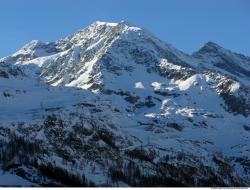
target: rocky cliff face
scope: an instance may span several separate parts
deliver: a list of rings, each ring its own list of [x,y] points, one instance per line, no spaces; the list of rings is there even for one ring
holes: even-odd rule
[[[13,172],[37,185],[64,186],[250,186],[250,143],[249,139],[250,129],[250,74],[250,58],[227,50],[210,41],[192,55],[188,55],[161,41],[145,29],[124,22],[114,23],[97,22],[84,29],[63,39],[53,42],[32,41],[13,55],[0,59],[0,145],[0,165],[4,171]]]

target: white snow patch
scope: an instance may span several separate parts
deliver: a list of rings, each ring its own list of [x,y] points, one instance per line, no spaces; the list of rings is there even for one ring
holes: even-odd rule
[[[232,92],[233,93],[238,91],[240,87],[240,85],[237,81],[236,83],[233,83],[230,88],[230,92]]]
[[[99,26],[102,25],[113,26],[117,26],[118,23],[104,22],[100,21],[96,21],[95,24]]]
[[[145,88],[142,82],[136,82],[135,84],[135,88],[142,89],[144,89]]]
[[[194,75],[184,81],[180,80],[175,82],[178,84],[178,85],[180,89],[180,90],[184,91],[189,89],[192,86],[199,84],[199,82],[200,82],[205,78],[202,75],[198,74],[196,75]]]
[[[155,88],[153,89],[155,90],[159,90],[161,87],[161,83],[157,82],[154,82],[150,85]]]

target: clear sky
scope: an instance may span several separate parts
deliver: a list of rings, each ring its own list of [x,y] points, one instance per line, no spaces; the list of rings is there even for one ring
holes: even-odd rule
[[[59,39],[86,27],[95,21],[99,21],[118,22],[122,20],[142,26],[146,28],[161,39],[188,53],[192,53],[203,45],[206,41],[213,41],[224,47],[243,54],[250,55],[250,0],[0,0],[0,57],[11,54],[22,47],[26,43],[34,39],[38,39],[44,41],[51,41]]]

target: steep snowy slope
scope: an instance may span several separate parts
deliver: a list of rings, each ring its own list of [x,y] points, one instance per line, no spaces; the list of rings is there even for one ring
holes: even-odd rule
[[[0,154],[1,165],[4,170],[13,171],[38,185],[77,186],[194,186],[249,186],[250,176],[250,109],[249,58],[226,50],[213,43],[209,42],[200,50],[192,55],[188,55],[161,41],[146,30],[126,22],[116,23],[95,22],[87,28],[56,42],[47,42],[33,41],[14,54],[0,60],[0,142],[3,148]]]

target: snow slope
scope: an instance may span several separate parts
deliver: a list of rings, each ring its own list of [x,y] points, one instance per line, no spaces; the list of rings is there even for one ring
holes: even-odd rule
[[[9,165],[21,162],[25,167],[31,167],[36,171],[36,178],[40,185],[49,184],[70,186],[73,179],[81,177],[81,185],[116,186],[249,186],[250,174],[250,142],[249,138],[250,124],[250,88],[248,71],[250,63],[248,57],[231,52],[209,41],[201,50],[190,56],[176,49],[171,45],[161,41],[145,29],[125,22],[117,23],[96,22],[88,27],[70,36],[55,42],[32,41],[14,54],[0,60],[0,140],[5,154],[10,154]],[[67,180],[48,175],[58,170],[68,176]],[[17,145],[20,150],[13,154],[7,150],[16,149]],[[30,170],[26,170],[25,176],[29,179]],[[28,154],[23,154],[21,150],[26,150]],[[20,141],[25,145],[14,144]],[[9,170],[15,172],[19,167]],[[22,162],[23,156],[27,162]],[[38,146],[36,150],[31,149]]]
[[[4,172],[0,170],[0,186],[3,187],[3,186],[7,187],[11,186],[14,187],[22,187],[33,186],[37,186],[36,184],[32,183],[31,182],[16,175],[12,173],[6,172],[8,173],[2,173]]]

